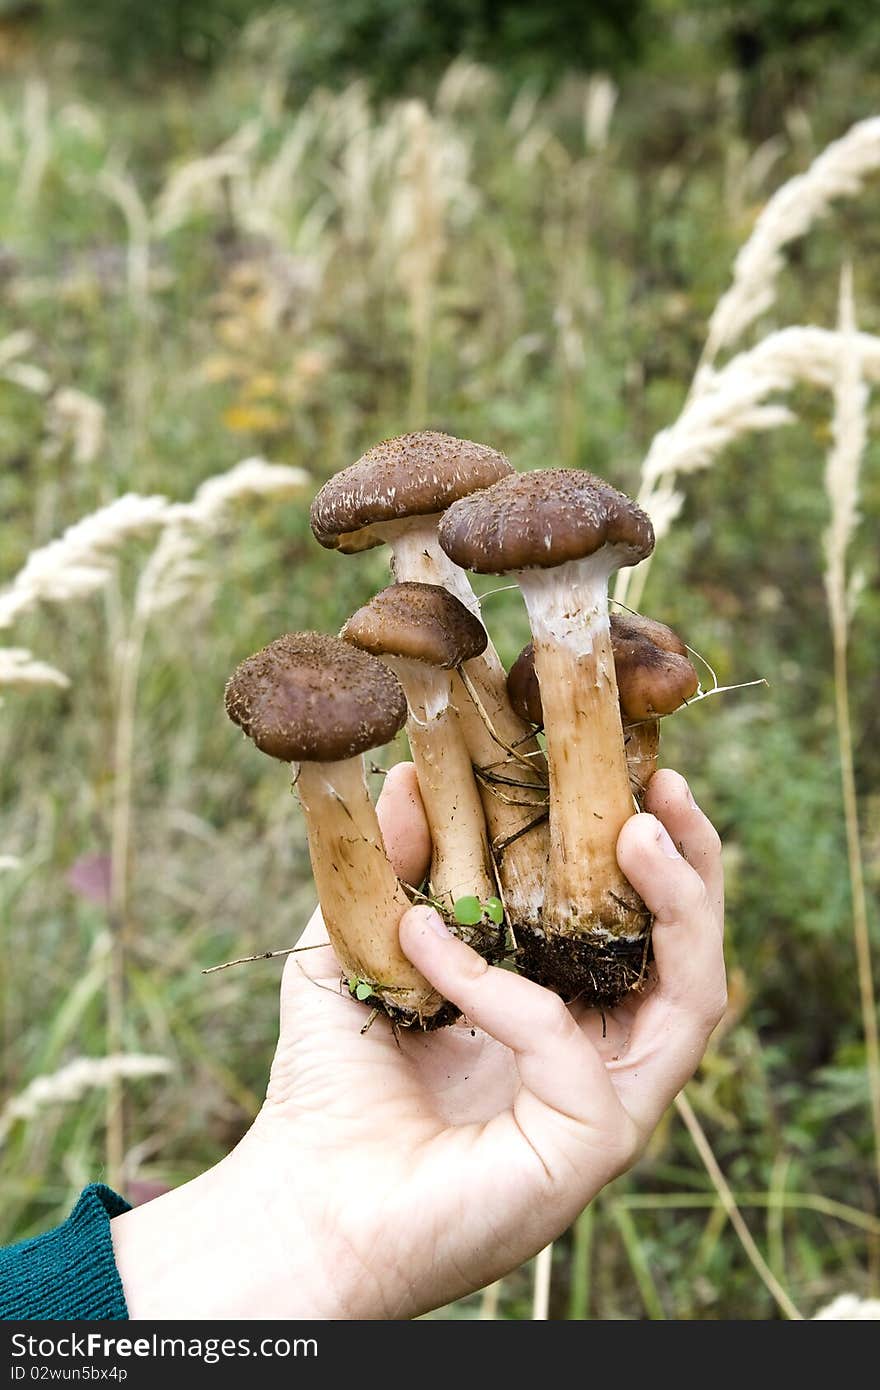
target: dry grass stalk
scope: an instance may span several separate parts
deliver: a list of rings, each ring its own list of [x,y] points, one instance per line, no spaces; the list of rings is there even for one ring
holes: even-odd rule
[[[696,1115],[683,1090],[676,1098],[675,1105],[688,1131],[715,1189],[722,1206],[739,1238],[748,1257],[759,1277],[785,1316],[791,1320],[803,1320],[803,1316],[794,1304],[767,1264],[757,1247]]]
[[[680,509],[681,499],[674,486],[675,473],[707,467],[731,440],[747,432],[777,427],[791,419],[783,407],[763,404],[773,391],[788,390],[795,381],[811,381],[830,388],[834,381],[838,340],[834,338],[835,354],[829,354],[828,330],[796,326],[769,335],[750,352],[742,352],[717,373],[712,365],[720,349],[730,346],[775,301],[777,280],[783,266],[783,248],[805,234],[836,198],[860,192],[864,179],[880,165],[880,116],[857,123],[839,140],[827,147],[805,173],[789,181],[769,200],[735,262],[733,283],[717,304],[709,324],[706,342],[684,408],[674,425],[655,436],[643,465],[640,504],[667,529]],[[639,566],[618,573],[614,597],[640,606],[651,563],[650,557]],[[873,380],[880,369],[880,338],[863,343],[862,371]]]
[[[605,148],[608,142],[611,122],[619,93],[617,86],[607,75],[599,73],[592,76],[587,80],[583,108],[583,128],[585,149],[594,154]]]
[[[78,1058],[51,1075],[37,1077],[17,1096],[8,1101],[0,1113],[0,1144],[4,1141],[16,1121],[34,1119],[42,1110],[54,1106],[78,1101],[91,1090],[106,1087],[119,1078],[133,1079],[168,1074],[173,1070],[172,1063],[164,1057],[147,1055],[121,1053],[98,1058]]]
[[[44,662],[34,659],[28,649],[0,647],[0,686],[53,685],[59,688],[67,688],[70,684],[69,678],[62,672]]]
[[[167,524],[139,579],[135,601],[135,614],[144,621],[153,614],[166,609],[190,594],[205,571],[196,556],[204,539],[222,527],[231,506],[246,497],[269,496],[279,497],[297,493],[309,483],[309,475],[301,468],[270,463],[259,457],[250,457],[224,473],[209,478],[199,487],[190,503],[176,505],[170,509]]]
[[[477,110],[491,100],[497,92],[499,84],[497,73],[491,68],[478,63],[463,55],[452,61],[441,78],[437,88],[434,103],[437,111],[446,116]]]
[[[553,1243],[550,1243],[535,1256],[532,1316],[532,1320],[547,1320],[549,1316],[549,1309],[552,1275]]]
[[[848,636],[859,586],[848,579],[847,555],[858,522],[859,476],[866,443],[868,390],[863,375],[853,302],[851,269],[846,266],[841,278],[839,325],[842,348],[834,390],[833,441],[827,460],[824,481],[830,507],[830,522],[824,537],[826,567],[824,576],[833,645],[835,701],[856,956],[877,1173],[880,1181],[880,1044],[873,984],[870,938],[855,775],[848,679]]]
[[[833,200],[859,193],[866,177],[880,167],[880,117],[873,117],[855,124],[844,136],[827,147],[805,173],[788,181],[772,196],[760,214],[751,235],[735,260],[732,286],[720,299],[711,318],[702,361],[710,365],[721,349],[733,343],[776,299],[776,282],[784,264],[783,250],[794,240],[805,235],[812,225],[828,212]]]
[[[41,80],[33,79],[26,84],[22,116],[22,130],[24,150],[19,179],[14,196],[14,205],[21,214],[28,214],[38,197],[51,156],[52,142],[49,115],[49,93],[47,85]]]
[[[106,166],[96,177],[96,185],[120,210],[127,228],[127,277],[129,298],[136,315],[145,317],[149,300],[151,219],[135,180],[127,172]]]
[[[0,341],[0,379],[18,386],[36,395],[46,395],[51,388],[51,379],[45,370],[33,363],[19,360],[34,344],[33,334],[26,330],[18,330]]]
[[[159,529],[161,536],[140,577],[128,632],[117,646],[110,906],[113,945],[108,955],[107,1012],[108,1054],[120,1053],[124,1018],[124,963],[130,875],[131,801],[136,695],[144,639],[150,616],[186,596],[203,572],[196,560],[198,543],[221,527],[231,505],[246,496],[288,495],[306,485],[309,477],[302,469],[271,464],[253,457],[202,484],[188,504],[171,504],[165,497],[128,494],[79,521],[56,540],[31,553],[19,574],[0,596],[0,630],[45,602],[64,602],[102,589],[113,571],[118,551],[133,537]],[[0,683],[68,685],[67,677],[19,648],[0,648]],[[108,1179],[119,1180],[124,1150],[122,1083],[124,1071],[107,1073],[107,1121]],[[17,351],[28,345],[21,339],[11,347]]]
[[[31,553],[22,569],[7,589],[0,593],[0,629],[6,628],[42,603],[58,603],[85,596],[103,587],[114,566],[116,553],[132,538],[160,528],[168,521],[170,505],[164,497],[126,494],[71,526],[60,538]]]
[[[409,302],[413,339],[410,415],[414,427],[420,427],[427,416],[432,327],[437,283],[447,244],[447,227],[453,213],[462,214],[472,203],[473,193],[468,183],[469,155],[464,143],[431,114],[422,101],[405,101],[398,111],[401,151],[389,211],[389,238],[397,275]]]
[[[72,388],[63,388],[56,391],[48,403],[46,422],[49,440],[44,451],[47,457],[56,457],[67,445],[71,449],[74,465],[88,465],[97,459],[103,447],[105,435],[106,409],[100,401],[79,390]]]
[[[738,354],[719,370],[703,369],[700,391],[692,392],[675,423],[655,436],[642,466],[638,502],[652,517],[658,539],[665,535],[678,513],[683,499],[675,484],[677,476],[709,468],[726,446],[747,433],[780,427],[795,418],[784,405],[768,403],[768,396],[790,391],[801,382],[829,390],[833,389],[841,350],[840,332],[811,326],[793,326],[768,335],[753,348]],[[638,608],[649,569],[648,563],[618,573],[614,598]],[[880,382],[880,336],[860,332],[856,338],[862,370],[867,379]]]
[[[113,752],[113,798],[111,832],[110,911],[113,944],[108,957],[107,1016],[108,1052],[120,1050],[124,1022],[125,970],[131,875],[132,809],[137,692],[145,636],[151,617],[189,595],[205,573],[198,557],[199,545],[222,526],[230,507],[245,496],[288,495],[299,490],[310,480],[302,469],[273,464],[252,456],[221,475],[210,478],[199,487],[190,503],[167,507],[166,524],[158,542],[141,573],[125,638],[116,644],[116,689]],[[124,1119],[122,1085],[119,1077],[107,1089],[107,1165],[109,1182],[121,1173],[124,1153]]]

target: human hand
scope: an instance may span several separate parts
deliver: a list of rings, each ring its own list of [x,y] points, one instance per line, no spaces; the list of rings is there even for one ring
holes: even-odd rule
[[[419,906],[406,913],[399,930],[405,953],[432,983],[462,1009],[463,1021],[432,1034],[393,1032],[382,1018],[362,1034],[366,1013],[340,986],[340,968],[316,912],[285,968],[281,997],[281,1030],[265,1104],[242,1143],[223,1162],[193,1183],[113,1221],[114,1241],[131,1317],[410,1318],[480,1288],[521,1264],[562,1233],[607,1182],[632,1165],[664,1111],[695,1070],[725,1006],[722,875],[719,838],[678,774],[664,770],[651,779],[644,813],[626,822],[617,845],[621,867],[654,914],[654,964],[649,985],[603,1017],[502,968],[492,967],[446,931],[434,910]],[[420,883],[429,863],[430,841],[411,765],[389,772],[378,809],[389,857],[403,881]],[[168,1246],[157,1269],[157,1248]]]

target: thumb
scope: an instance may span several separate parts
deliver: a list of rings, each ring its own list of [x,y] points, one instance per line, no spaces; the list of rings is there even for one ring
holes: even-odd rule
[[[387,856],[395,872],[403,883],[413,886],[421,884],[428,872],[432,849],[431,836],[420,793],[414,763],[400,763],[391,768],[387,774],[376,808]]]

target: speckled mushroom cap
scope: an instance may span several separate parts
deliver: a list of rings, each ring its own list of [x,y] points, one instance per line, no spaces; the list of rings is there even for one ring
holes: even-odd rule
[[[482,653],[488,644],[487,633],[478,618],[447,590],[440,586],[415,582],[401,582],[387,587],[351,616],[340,634],[343,639],[379,657],[392,656],[412,659],[445,668],[451,668]]]
[[[611,638],[622,716],[629,722],[662,717],[672,713],[695,694],[699,685],[697,672],[686,655],[686,646],[672,629],[661,623],[638,615],[614,615],[610,619]],[[533,643],[528,643],[511,667],[507,679],[507,690],[514,711],[522,718],[539,726],[544,722],[540,689],[535,671]]]
[[[319,491],[312,504],[310,516],[312,532],[324,547],[352,553],[381,544],[384,538],[370,529],[375,525],[440,512],[459,499],[487,487],[514,470],[504,455],[487,446],[434,431],[420,431],[385,440],[368,451],[356,463],[332,476]]]
[[[336,637],[314,632],[285,634],[241,663],[227,682],[225,694],[226,711],[262,751],[285,762],[334,761],[350,758],[389,742],[403,726],[407,713],[406,699],[397,678],[383,662]]]
[[[614,561],[619,568],[637,563],[651,553],[655,542],[651,520],[632,500],[595,475],[572,469],[549,469],[510,475],[485,490],[455,502],[442,517],[439,527],[440,545],[457,565],[478,573],[502,573],[537,568],[550,568],[592,555],[606,545],[613,548]]]

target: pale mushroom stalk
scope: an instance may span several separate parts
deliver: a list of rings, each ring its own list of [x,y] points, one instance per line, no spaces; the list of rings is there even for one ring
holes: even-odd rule
[[[406,729],[416,769],[421,794],[432,835],[433,847],[430,875],[431,895],[450,913],[459,897],[475,896],[482,902],[498,894],[481,798],[474,777],[471,759],[456,710],[451,703],[452,674],[410,659],[385,657],[404,688],[409,708]]]
[[[340,633],[344,640],[383,660],[397,676],[408,700],[407,731],[433,843],[429,884],[431,897],[439,904],[457,932],[484,954],[496,958],[504,948],[503,924],[484,911],[473,924],[461,923],[455,909],[459,898],[475,898],[481,905],[496,897],[497,889],[485,818],[468,751],[451,697],[454,670],[462,660],[478,656],[487,645],[488,637],[479,619],[444,586],[417,582],[399,582],[385,588],[351,616]]]
[[[580,470],[548,469],[505,477],[483,491],[457,501],[445,512],[439,527],[440,544],[453,561],[476,572],[515,575],[523,592],[532,628],[536,674],[542,695],[549,781],[550,848],[541,924],[518,940],[518,957],[525,972],[566,996],[604,1005],[614,1004],[643,977],[651,915],[616,863],[616,842],[622,826],[636,809],[629,785],[608,612],[607,582],[614,569],[636,563],[654,547],[649,517],[610,484]]]
[[[436,1014],[444,1002],[401,951],[396,924],[412,904],[387,859],[381,831],[367,785],[363,756],[334,762],[299,764],[296,787],[305,818],[312,871],[325,926],[346,978],[370,983],[391,1016],[415,1017],[421,1022]]]
[[[619,566],[605,548],[594,555],[547,570],[528,569],[517,575],[526,602],[534,644],[535,668],[541,692],[550,783],[550,861],[542,925],[563,935],[582,932],[587,925],[592,933],[633,942],[642,938],[648,922],[647,910],[617,865],[616,844],[620,829],[636,808],[630,786],[610,631],[607,593],[609,576]]]
[[[472,765],[480,772],[479,793],[491,838],[501,894],[512,923],[534,927],[540,919],[548,854],[546,767],[542,751],[531,730],[512,710],[506,688],[506,672],[491,640],[483,653],[461,664],[481,708],[460,678],[453,683],[453,698]],[[392,551],[392,571],[399,582],[420,582],[444,586],[479,619],[482,607],[464,571],[446,556],[437,539],[438,514],[372,526],[374,533],[386,541]],[[501,766],[519,785],[511,789],[494,783],[491,774]],[[511,758],[509,748],[515,749],[520,758]]]

